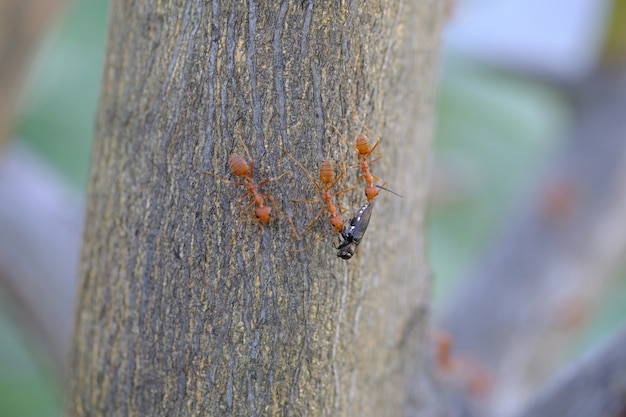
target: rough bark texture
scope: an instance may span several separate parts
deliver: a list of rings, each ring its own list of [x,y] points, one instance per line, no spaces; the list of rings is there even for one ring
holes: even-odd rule
[[[434,415],[438,413],[437,392],[425,365],[428,280],[423,243],[423,211],[431,135],[441,5],[431,1],[190,1],[175,2],[113,2],[104,80],[94,150],[68,389],[68,415],[178,416],[183,415],[308,415],[357,416]],[[250,209],[240,215],[236,202],[245,190],[203,174],[204,169],[229,179],[228,156],[233,151],[244,154],[237,132],[241,133],[255,163],[255,181],[288,172],[292,174],[263,187],[285,214],[292,216],[301,231],[321,206],[291,201],[318,197],[308,178],[283,151],[285,147],[315,175],[319,162],[326,157],[354,165],[357,153],[334,133],[333,125],[351,141],[358,131],[350,116],[353,111],[383,138],[378,149],[386,155],[371,168],[405,198],[380,194],[368,230],[356,256],[348,262],[337,258],[326,216],[300,240],[294,236],[283,214],[262,227],[249,217]],[[354,210],[364,202],[362,182],[355,192],[342,196],[341,204]],[[357,170],[350,169],[340,186],[349,186],[356,182]]]

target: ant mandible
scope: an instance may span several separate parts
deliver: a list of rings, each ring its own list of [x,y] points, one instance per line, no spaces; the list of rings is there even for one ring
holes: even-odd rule
[[[261,225],[270,221],[271,217],[271,207],[265,204],[265,198],[269,199],[277,212],[278,210],[274,198],[269,194],[259,192],[259,187],[264,185],[270,182],[278,180],[288,174],[288,171],[276,177],[266,179],[258,183],[254,182],[253,177],[254,167],[252,159],[248,150],[240,135],[240,140],[244,148],[248,161],[236,153],[232,153],[229,158],[229,163],[232,173],[239,177],[243,177],[243,182],[232,181],[221,177],[211,172],[203,171],[203,173],[211,175],[227,184],[247,187],[246,193],[239,199],[237,203],[241,211],[246,210],[254,204],[256,204],[255,215],[257,222]],[[242,210],[241,203],[248,195],[252,195],[252,201]]]

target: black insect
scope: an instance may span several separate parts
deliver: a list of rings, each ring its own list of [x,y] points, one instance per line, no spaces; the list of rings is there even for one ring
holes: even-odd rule
[[[373,201],[368,201],[360,208],[350,220],[351,221],[345,223],[340,236],[344,239],[337,248],[338,250],[337,256],[343,259],[350,259],[354,254],[364,235],[370,220],[373,205]]]

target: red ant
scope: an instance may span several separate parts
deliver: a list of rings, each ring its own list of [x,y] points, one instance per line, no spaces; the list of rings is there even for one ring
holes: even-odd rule
[[[380,143],[380,138],[377,139],[373,146],[372,146],[368,137],[364,133],[360,133],[356,138],[354,149],[357,149],[359,165],[349,167],[352,168],[359,167],[363,173],[358,178],[359,181],[363,177],[368,185],[364,191],[368,201],[373,201],[378,194],[380,188],[387,189],[383,187],[374,185],[374,181],[382,181],[381,179],[370,172],[367,159],[372,155],[377,147]],[[379,154],[379,156],[374,159],[369,161],[369,163],[374,163],[383,157],[383,154]],[[339,136],[345,141],[345,139],[336,127],[332,126]],[[365,130],[372,131],[359,121]],[[353,117],[358,118],[355,114]]]
[[[245,145],[242,141],[249,162],[238,154],[232,153],[229,158],[229,163],[232,173],[239,177],[243,178],[244,182],[233,181],[220,177],[212,172],[204,171],[203,173],[211,175],[220,180],[228,184],[248,187],[246,193],[239,199],[237,203],[241,211],[246,210],[254,204],[256,204],[255,213],[256,219],[261,226],[264,223],[269,223],[271,216],[271,208],[265,204],[265,198],[269,199],[277,212],[278,210],[274,198],[269,194],[263,194],[258,191],[258,188],[270,182],[278,180],[288,174],[288,171],[274,178],[266,179],[256,184],[253,179],[253,161]],[[243,210],[241,207],[241,201],[252,194],[252,200]]]
[[[360,165],[360,167],[363,172],[358,178],[364,178],[368,185],[365,189],[365,194],[368,201],[372,201],[378,195],[380,187],[374,185],[374,180],[382,181],[380,178],[372,174],[369,170],[369,165],[366,158],[370,157],[380,142],[380,138],[379,137],[372,147],[368,137],[365,134],[361,133],[356,137],[356,148],[358,152],[358,158]],[[374,163],[383,157],[382,153],[381,155],[369,162]]]
[[[345,174],[345,168],[337,177],[333,164],[330,160],[323,160],[320,165],[319,174],[319,183],[299,161],[286,152],[302,169],[322,195],[321,198],[310,200],[294,200],[301,202],[314,202],[325,201],[326,205],[320,209],[318,213],[315,217],[305,229],[303,233],[309,230],[322,214],[325,209],[331,214],[330,223],[337,232],[341,233],[343,229],[344,223],[343,218],[340,212],[343,208],[336,205],[332,202],[332,197],[348,192],[355,187],[352,187],[332,193],[330,191],[341,179]]]

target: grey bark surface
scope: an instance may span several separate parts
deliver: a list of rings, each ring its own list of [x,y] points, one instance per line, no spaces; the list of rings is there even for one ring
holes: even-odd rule
[[[69,376],[67,416],[294,415],[370,416],[439,415],[438,390],[428,370],[426,326],[429,287],[423,240],[423,214],[432,129],[441,14],[438,1],[372,1],[192,2],[113,2],[105,69],[93,156]],[[386,155],[371,169],[405,197],[380,193],[368,231],[355,257],[347,262],[337,257],[326,214],[307,234],[296,238],[285,216],[293,216],[299,232],[310,222],[321,205],[291,201],[318,198],[308,178],[284,152],[284,147],[314,174],[323,157],[355,165],[357,153],[332,130],[334,125],[351,144],[359,126],[351,122],[352,111],[383,138],[378,149]],[[288,171],[290,175],[261,187],[261,192],[272,194],[281,213],[268,225],[261,226],[251,219],[250,208],[240,214],[237,201],[246,190],[201,173],[205,170],[235,181],[227,165],[230,152],[243,153],[239,132],[255,163],[254,179],[258,182]],[[365,201],[362,182],[340,202],[352,212]],[[342,186],[356,183],[357,169],[349,169]]]

